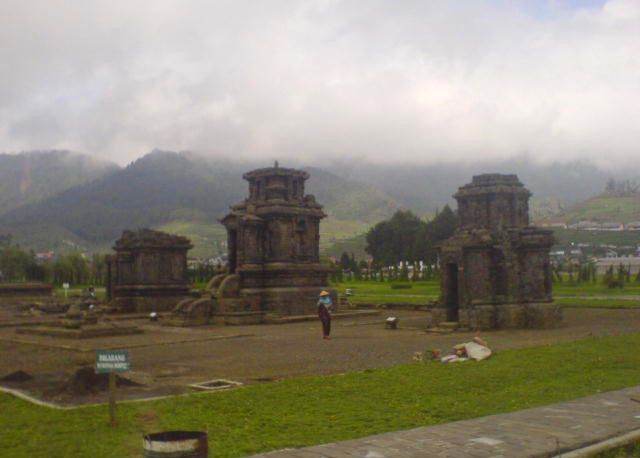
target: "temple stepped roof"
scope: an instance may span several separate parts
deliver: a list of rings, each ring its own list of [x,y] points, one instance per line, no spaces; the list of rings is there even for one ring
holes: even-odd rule
[[[188,238],[182,236],[169,234],[164,232],[147,229],[141,229],[136,231],[127,230],[123,231],[121,238],[115,242],[114,248],[116,251],[146,248],[190,249],[194,247]]]

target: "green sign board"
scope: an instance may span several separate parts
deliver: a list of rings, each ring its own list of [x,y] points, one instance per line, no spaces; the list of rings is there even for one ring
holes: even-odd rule
[[[97,350],[96,353],[96,368],[95,366],[96,373],[125,372],[130,370],[130,360],[128,351],[124,350]]]

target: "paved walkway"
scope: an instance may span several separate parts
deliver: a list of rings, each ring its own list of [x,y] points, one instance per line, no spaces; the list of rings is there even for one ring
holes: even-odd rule
[[[359,439],[298,449],[286,449],[253,456],[264,458],[421,458],[427,457],[442,458],[502,458],[551,457],[620,435],[640,428],[640,403],[631,400],[629,396],[640,394],[640,386],[532,409],[404,431],[384,433]]]

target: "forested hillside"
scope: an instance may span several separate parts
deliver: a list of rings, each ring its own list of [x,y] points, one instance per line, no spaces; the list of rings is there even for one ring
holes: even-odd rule
[[[64,190],[83,183],[88,183],[105,174],[118,169],[116,165],[95,159],[90,156],[64,151],[42,151],[17,154],[0,154],[0,215],[26,204],[32,203],[54,195]]]
[[[18,243],[41,250],[62,248],[104,249],[127,228],[155,227],[193,237],[199,255],[214,255],[224,234],[216,221],[228,211],[228,207],[244,199],[247,192],[247,185],[241,174],[259,165],[246,163],[204,158],[193,154],[154,151],[122,169],[115,170],[91,182],[76,186],[43,200],[17,208],[0,217],[0,233],[10,233]],[[400,205],[374,186],[351,182],[325,171],[310,168],[311,177],[306,192],[315,194],[330,216],[322,228],[326,240],[337,239],[363,231],[371,224],[391,215]]]
[[[15,242],[36,250],[75,251],[105,251],[123,230],[145,227],[158,228],[191,237],[196,245],[193,256],[208,256],[224,252],[224,231],[218,222],[230,206],[247,197],[247,183],[242,178],[243,173],[259,167],[268,167],[272,163],[207,157],[195,154],[154,151],[123,168],[93,160],[89,157],[65,152],[31,153],[14,156],[0,155],[1,196],[0,234],[11,234]],[[321,224],[321,249],[334,255],[336,243],[340,247],[346,243],[357,251],[362,251],[363,234],[376,223],[388,218],[398,210],[411,210],[421,217],[430,216],[452,200],[451,195],[475,174],[490,172],[516,173],[534,195],[532,214],[560,211],[563,206],[587,199],[605,188],[609,175],[593,166],[581,164],[563,164],[537,165],[530,162],[513,160],[491,164],[407,165],[397,164],[377,165],[364,162],[327,163],[321,167],[307,167],[293,161],[280,161],[284,167],[304,168],[311,174],[306,189],[323,205],[328,216]],[[610,213],[624,220],[636,217],[636,197],[609,194],[585,203],[587,210],[598,201]],[[627,209],[633,210],[627,218]]]

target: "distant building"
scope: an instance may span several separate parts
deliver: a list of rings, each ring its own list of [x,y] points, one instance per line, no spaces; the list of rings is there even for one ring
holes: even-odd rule
[[[556,228],[567,229],[567,224],[563,222],[554,222],[552,223],[544,223],[539,226],[543,227],[552,228]]]
[[[600,230],[605,231],[624,231],[625,227],[623,223],[619,222],[611,222],[609,223],[602,223],[600,226]]]
[[[569,230],[570,229],[581,230],[600,230],[600,226],[597,222],[584,220],[579,222],[568,225]]]
[[[49,251],[45,252],[42,252],[35,255],[37,261],[44,261],[53,259],[55,255],[55,251]]]
[[[613,257],[608,256],[604,258],[598,258],[595,264],[597,273],[601,275],[605,274],[613,265],[614,270],[618,268],[618,266],[622,265],[626,268],[630,268],[631,274],[637,274],[640,269],[640,256],[636,256],[618,257],[617,255]]]
[[[638,222],[630,222],[625,225],[625,230],[630,231],[640,231],[640,221],[636,221]]]

